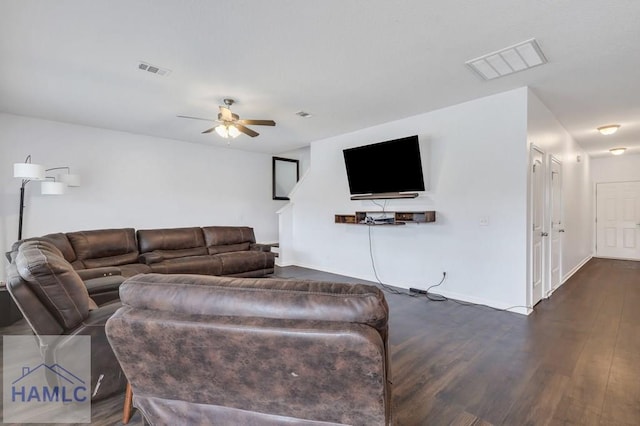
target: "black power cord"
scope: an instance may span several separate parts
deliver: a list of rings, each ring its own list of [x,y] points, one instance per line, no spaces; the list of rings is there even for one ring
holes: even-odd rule
[[[372,246],[371,227],[376,225],[367,222],[368,229],[369,251],[371,263],[376,280],[383,290],[391,294],[402,295],[410,297],[418,297],[424,295],[429,301],[440,302],[451,301],[462,306],[485,307],[497,311],[510,312],[511,309],[519,308],[532,309],[530,306],[518,305],[511,306],[507,308],[496,308],[488,305],[468,302],[462,302],[454,299],[450,299],[440,294],[431,293],[430,290],[443,284],[446,279],[446,272],[443,272],[443,276],[439,283],[436,284],[429,287],[425,290],[414,288],[409,288],[409,293],[401,291],[382,282],[379,277],[376,268],[372,250]],[[385,213],[386,201],[382,207],[380,204],[373,202],[382,208],[383,215]]]
[[[384,290],[392,294],[403,295],[411,297],[415,297],[418,295],[401,291],[388,285],[383,283],[380,279],[377,272],[373,255],[372,248],[371,228],[376,225],[367,223],[368,229],[369,251],[371,263],[375,278],[378,283],[382,288]]]
[[[450,300],[444,296],[438,294],[434,294],[429,292],[432,288],[440,286],[445,281],[446,277],[446,272],[443,272],[443,276],[440,282],[427,288],[427,290],[423,290],[415,288],[410,288],[409,290],[410,292],[423,295],[427,298],[432,301],[441,302]]]

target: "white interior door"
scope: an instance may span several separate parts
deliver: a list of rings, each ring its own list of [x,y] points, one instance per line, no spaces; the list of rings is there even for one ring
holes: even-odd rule
[[[533,306],[543,298],[543,282],[544,276],[543,272],[544,258],[544,239],[547,235],[544,227],[545,197],[545,172],[544,153],[536,147],[532,145],[530,154],[531,192],[531,217],[532,221],[531,248],[531,305]]]
[[[640,182],[597,183],[596,187],[596,197],[597,201],[596,218],[596,256],[612,258],[640,260]]]
[[[549,295],[553,290],[558,288],[561,282],[562,273],[561,269],[562,261],[562,237],[565,231],[563,220],[562,189],[562,165],[560,161],[554,157],[550,157],[549,191],[550,236],[549,251],[549,278],[550,288],[547,290]]]

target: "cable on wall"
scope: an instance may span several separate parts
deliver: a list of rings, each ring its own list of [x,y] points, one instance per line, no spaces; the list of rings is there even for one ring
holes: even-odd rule
[[[376,225],[367,223],[368,231],[368,238],[370,259],[375,278],[377,282],[382,288],[385,291],[392,294],[414,297],[424,296],[427,300],[435,302],[443,302],[450,301],[462,306],[481,307],[485,307],[495,311],[512,312],[509,310],[519,308],[532,309],[532,306],[516,305],[505,308],[497,308],[484,304],[468,302],[462,302],[454,299],[450,299],[440,294],[429,292],[433,288],[438,287],[444,283],[447,276],[446,272],[443,272],[443,276],[439,283],[430,286],[425,290],[413,288],[409,288],[409,292],[405,292],[383,283],[378,274],[373,254],[373,248],[371,228]],[[372,200],[372,202],[381,208],[384,215],[386,206],[386,201],[382,205]]]

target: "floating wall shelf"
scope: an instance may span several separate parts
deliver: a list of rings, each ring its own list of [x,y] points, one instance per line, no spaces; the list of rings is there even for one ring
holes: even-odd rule
[[[371,218],[371,212],[357,212],[354,214],[343,215],[337,214],[335,216],[335,223],[354,224],[379,226],[380,225],[404,225],[410,223],[428,223],[435,222],[436,218],[436,211],[422,211],[420,212],[386,212],[386,218],[382,219],[378,217]],[[381,212],[374,212],[373,214],[380,216]]]

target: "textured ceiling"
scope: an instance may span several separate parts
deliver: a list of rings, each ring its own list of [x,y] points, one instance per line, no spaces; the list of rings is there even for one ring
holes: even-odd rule
[[[483,0],[424,1],[342,0],[305,1],[285,0],[186,1],[178,0],[3,0],[0,4],[0,111],[223,147],[227,142],[213,134],[201,135],[209,122],[176,118],[180,115],[215,118],[225,96],[238,100],[231,110],[242,118],[274,119],[277,127],[252,127],[262,134],[255,139],[243,135],[232,141],[230,147],[269,153],[285,152],[315,140],[422,113],[528,84],[580,144],[594,156],[607,154],[611,146],[627,146],[630,152],[640,153],[640,48],[640,2],[636,0]],[[531,38],[536,38],[550,63],[493,81],[483,81],[463,64],[467,60]],[[166,78],[137,69],[139,60],[171,70]],[[599,135],[594,128],[607,123],[621,123],[621,130],[611,138]],[[314,114],[306,120],[294,115],[300,109]]]

